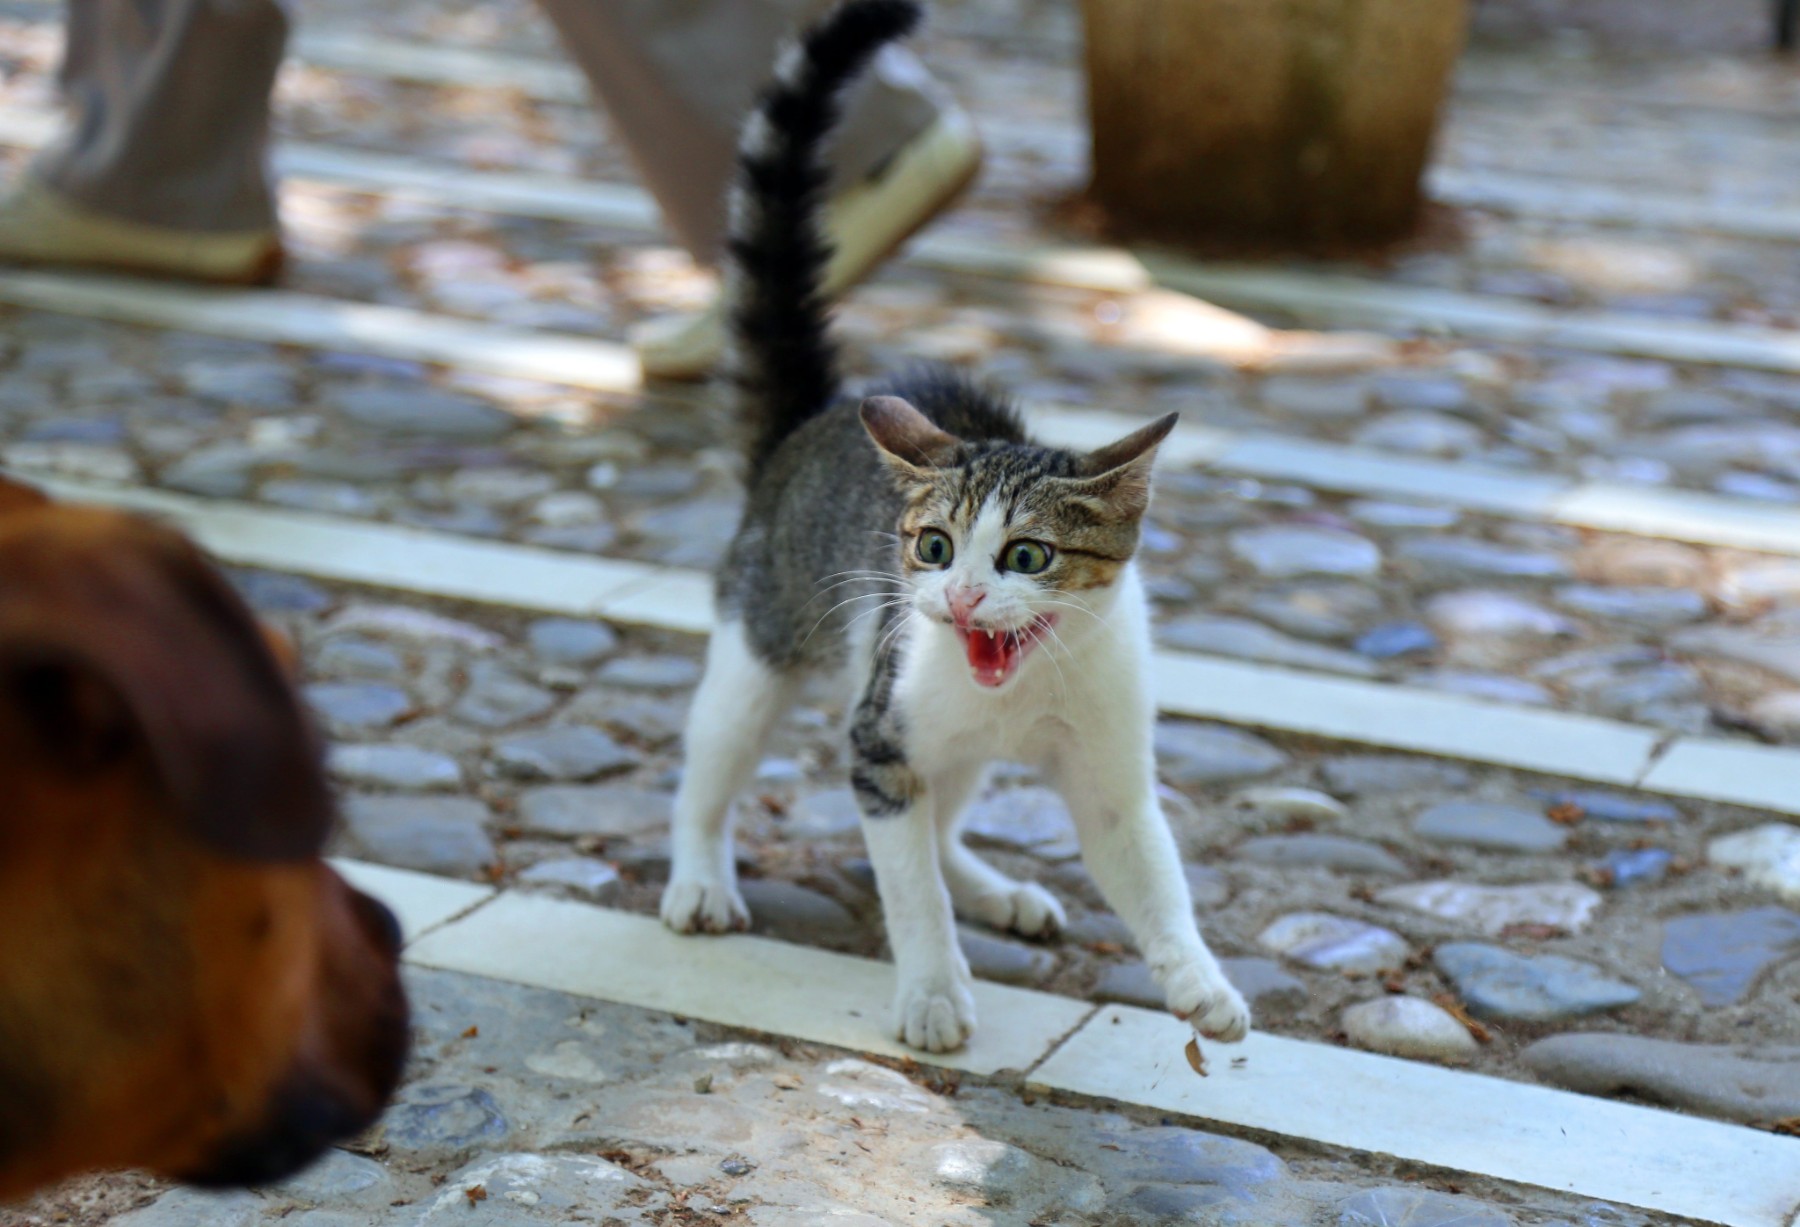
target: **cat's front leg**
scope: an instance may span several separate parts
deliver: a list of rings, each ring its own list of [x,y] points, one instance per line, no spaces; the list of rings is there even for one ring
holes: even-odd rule
[[[1223,1041],[1241,1040],[1252,1022],[1246,1001],[1225,975],[1200,935],[1178,849],[1156,799],[1147,748],[1118,746],[1115,753],[1090,743],[1086,751],[1074,752],[1063,760],[1058,780],[1076,824],[1085,862],[1106,901],[1124,919],[1174,1014],[1191,1023],[1200,1036]]]
[[[976,1021],[971,974],[956,935],[951,897],[942,876],[932,799],[918,773],[909,765],[898,727],[874,701],[866,700],[852,728],[852,779],[898,975],[893,1011],[894,1034],[905,1043],[934,1053],[959,1049],[972,1034]]]

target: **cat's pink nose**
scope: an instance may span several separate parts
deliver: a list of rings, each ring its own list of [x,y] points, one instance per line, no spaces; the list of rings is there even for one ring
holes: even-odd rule
[[[950,589],[947,595],[950,608],[953,618],[959,625],[967,625],[974,610],[984,601],[987,594],[984,590],[959,587]]]

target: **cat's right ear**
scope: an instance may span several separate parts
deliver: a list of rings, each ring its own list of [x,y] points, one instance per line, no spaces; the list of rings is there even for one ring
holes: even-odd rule
[[[861,420],[869,435],[890,465],[903,474],[918,479],[924,479],[923,470],[939,467],[951,458],[960,441],[938,427],[907,401],[895,396],[875,396],[864,400],[860,409]]]

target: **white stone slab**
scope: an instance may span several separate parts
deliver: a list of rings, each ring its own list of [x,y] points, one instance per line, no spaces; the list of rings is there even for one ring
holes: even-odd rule
[[[1144,260],[1156,282],[1230,307],[1286,313],[1307,321],[1434,330],[1503,343],[1551,345],[1562,348],[1787,372],[1800,372],[1800,331],[1695,320],[1677,320],[1618,312],[1562,310],[1511,299],[1368,281],[1344,276],[1205,265],[1177,258],[1145,255]]]
[[[1608,226],[1706,232],[1771,241],[1800,241],[1800,210],[1771,203],[1745,203],[1624,190],[1603,184],[1437,167],[1427,175],[1429,193],[1441,203],[1533,217]]]
[[[1590,482],[1557,495],[1546,509],[1546,518],[1565,525],[1793,555],[1800,554],[1800,515],[1790,508],[1696,492]]]
[[[517,90],[534,99],[583,105],[591,101],[588,88],[579,71],[569,64],[535,56],[520,56],[485,50],[379,38],[363,32],[304,29],[296,33],[290,43],[294,58],[313,67],[421,83],[466,88],[500,88]]]
[[[679,937],[652,918],[549,898],[510,893],[415,943],[406,955],[412,963],[578,994],[853,1050],[928,1061],[985,1074],[1004,1069],[1027,1070],[1093,1011],[1085,1002],[999,985],[978,982],[975,994],[980,1023],[972,1043],[962,1052],[933,1056],[906,1048],[891,1037],[887,1023],[895,983],[892,965],[751,936]]]
[[[216,289],[97,274],[13,270],[0,272],[0,304],[269,342],[380,355],[609,392],[634,392],[641,387],[641,369],[627,346],[573,336],[489,324],[394,307],[349,302],[284,291]]]
[[[425,933],[493,899],[497,892],[492,888],[462,881],[347,859],[333,858],[330,863],[350,885],[388,905],[399,921],[405,940],[410,943]]]
[[[224,562],[445,597],[574,616],[597,616],[611,596],[663,578],[662,569],[646,564],[469,538],[438,532],[309,513],[290,512],[140,489],[44,479],[34,474],[17,474],[21,479],[43,487],[59,499],[120,506],[168,518]]]
[[[597,606],[594,613],[609,620],[700,634],[709,633],[713,625],[713,579],[703,572],[673,568],[654,568],[655,573],[640,584],[635,584],[610,595]]]
[[[1031,1081],[1067,1092],[1119,1100],[1200,1119],[1625,1204],[1729,1227],[1785,1227],[1800,1201],[1800,1139],[1368,1053],[1254,1033],[1243,1045],[1205,1045],[1210,1075],[1201,1079],[1189,1069],[1182,1051],[1190,1031],[1167,1015],[1126,1007],[1105,1007],[1034,1073]]]
[[[1786,748],[1714,739],[1684,738],[1675,741],[1642,778],[1640,787],[1650,791],[1735,803],[1788,814],[1800,814],[1800,754]]]
[[[1488,702],[1451,694],[1327,676],[1178,652],[1158,652],[1154,670],[1159,706],[1165,712],[1460,759],[1615,784],[1633,784],[1644,771],[1661,735],[1653,729],[1594,717]]]
[[[1567,488],[1568,481],[1553,476],[1507,471],[1474,464],[1430,461],[1342,445],[1248,433],[1219,455],[1215,463],[1223,470],[1264,478],[1297,482],[1328,490],[1425,501],[1525,519],[1542,518],[1558,492]]]

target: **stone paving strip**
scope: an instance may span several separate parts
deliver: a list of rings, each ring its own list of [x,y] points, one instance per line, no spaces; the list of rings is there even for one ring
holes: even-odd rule
[[[1670,738],[1662,731],[1621,721],[1499,703],[1410,687],[1346,679],[1165,649],[1156,655],[1160,705],[1166,712],[1696,797],[1800,814],[1800,750],[1758,747],[1695,737]],[[711,582],[701,572],[465,538],[450,534],[307,513],[285,512],[152,490],[30,477],[60,498],[126,506],[169,517],[226,562],[540,612],[587,616],[700,634],[709,626]],[[1729,771],[1712,767],[1729,758]]]
[[[213,335],[435,363],[493,375],[551,381],[589,390],[618,393],[634,392],[641,387],[641,370],[627,346],[537,330],[508,327],[407,309],[280,291],[236,291],[174,285],[127,277],[11,270],[0,273],[0,302],[21,307],[166,328],[180,328]]]
[[[651,918],[585,904],[503,892],[352,862],[342,867],[407,919],[409,963],[648,1008],[724,1025],[891,1057],[910,1057],[983,1075],[1016,1070],[1029,1085],[1144,1106],[1232,1126],[1622,1203],[1731,1227],[1787,1227],[1800,1204],[1800,1142],[1749,1129],[1330,1046],[1259,1034],[1240,1047],[1208,1045],[1209,1076],[1195,1078],[1182,1055],[1186,1028],[1162,1014],[1128,1007],[1095,1007],[1055,995],[983,982],[976,987],[982,1026],[968,1050],[939,1056],[912,1053],[883,1037],[892,972],[887,964],[747,935],[697,940],[674,936]]]

